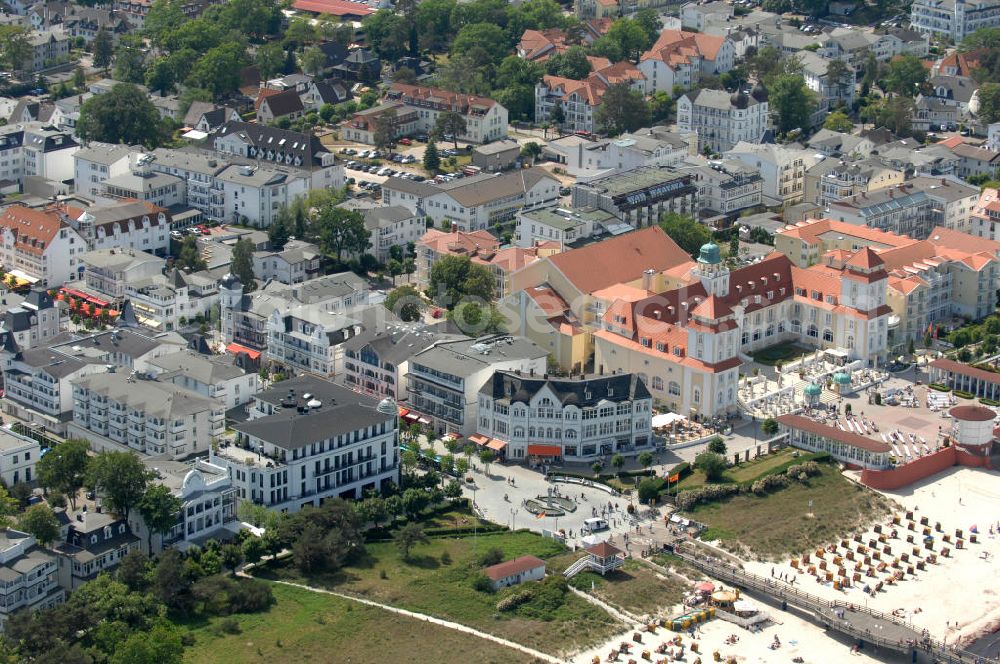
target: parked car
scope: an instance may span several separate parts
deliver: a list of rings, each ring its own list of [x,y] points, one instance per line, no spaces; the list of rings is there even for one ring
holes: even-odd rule
[[[412,141],[409,137],[406,137],[399,139],[398,143],[401,145],[408,146],[412,145]]]
[[[559,194],[561,196],[567,196],[571,194],[571,188],[566,186],[560,187]]]

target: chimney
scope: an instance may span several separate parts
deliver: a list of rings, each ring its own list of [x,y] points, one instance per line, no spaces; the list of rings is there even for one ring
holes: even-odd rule
[[[656,272],[652,269],[648,269],[643,272],[642,281],[642,288],[648,291],[652,290],[652,284],[653,276]]]

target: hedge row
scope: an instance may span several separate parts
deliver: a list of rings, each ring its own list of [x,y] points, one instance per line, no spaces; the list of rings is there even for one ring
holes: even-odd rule
[[[945,385],[938,383],[927,384],[929,388],[940,392],[950,392],[952,388],[950,388]]]
[[[426,528],[423,533],[430,538],[462,537],[472,535],[482,536],[508,532],[508,528],[502,525],[489,523],[482,523],[477,526],[449,527],[445,528]],[[385,542],[393,540],[393,530],[381,528],[377,530],[373,529],[366,532],[365,539],[367,543]]]
[[[675,500],[678,509],[685,510],[701,503],[711,502],[742,493],[752,493],[759,496],[786,487],[794,480],[803,481],[821,472],[820,463],[827,463],[831,461],[830,453],[820,452],[804,455],[778,467],[751,481],[727,484],[711,484],[695,489],[680,492]]]
[[[979,402],[983,404],[983,405],[996,407],[1000,406],[1000,401],[989,399],[984,397],[979,399]]]
[[[967,399],[971,399],[976,398],[974,394],[966,391],[958,390],[953,391],[954,396],[961,398]]]

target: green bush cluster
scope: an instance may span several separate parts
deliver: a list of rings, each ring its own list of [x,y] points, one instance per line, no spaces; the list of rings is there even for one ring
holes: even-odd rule
[[[954,390],[953,393],[956,397],[967,399],[971,399],[976,398],[974,394],[966,391],[958,390]]]
[[[737,484],[709,484],[699,488],[680,492],[676,499],[677,507],[682,510],[686,510],[700,503],[707,502],[711,502],[734,495],[740,492],[741,487]]]
[[[941,392],[950,392],[951,388],[943,384],[937,383],[932,383],[928,385],[930,389]]]
[[[499,600],[496,605],[497,610],[502,612],[506,611],[510,611],[516,608],[520,605],[528,601],[532,598],[532,593],[528,590],[521,590]]]
[[[1000,401],[989,399],[984,397],[979,399],[979,401],[982,405],[996,407],[1000,406]]]
[[[737,484],[710,484],[694,489],[681,492],[677,497],[676,504],[679,509],[685,510],[701,503],[713,502],[740,493],[752,493],[759,496],[787,487],[794,481],[804,482],[809,478],[820,474],[822,470],[820,463],[830,461],[830,454],[823,452],[810,455],[806,458],[793,459],[754,481]]]

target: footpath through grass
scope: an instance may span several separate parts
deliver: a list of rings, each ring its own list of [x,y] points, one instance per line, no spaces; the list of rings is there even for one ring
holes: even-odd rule
[[[785,488],[764,496],[741,494],[720,502],[698,505],[688,512],[691,517],[706,524],[710,529],[701,537],[706,540],[719,539],[723,547],[738,553],[747,553],[765,559],[775,559],[804,551],[832,542],[869,524],[889,511],[890,502],[882,496],[847,480],[835,464],[822,464],[822,473],[804,482],[796,482]]]
[[[331,663],[411,662],[417,664],[465,664],[469,662],[500,664],[522,664],[530,659],[527,655],[487,640],[429,623],[335,597],[277,584],[272,588],[276,602],[269,611],[257,614],[239,614],[226,618],[215,618],[191,629],[196,643],[185,651],[184,661],[189,664],[272,664],[286,662],[322,664]]]
[[[482,573],[481,557],[489,548],[501,549],[504,561],[530,554],[546,560],[567,552],[562,544],[529,532],[507,532],[476,537],[432,539],[429,544],[415,547],[407,562],[392,542],[369,543],[365,559],[331,574],[319,575],[304,579],[291,564],[259,571],[258,576],[291,580],[360,596],[390,605],[464,624],[554,655],[561,655],[605,640],[624,627],[601,609],[568,592],[561,599],[547,592],[510,610],[500,611],[496,606],[500,599],[536,583],[492,594],[473,589],[473,580]]]

